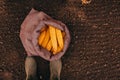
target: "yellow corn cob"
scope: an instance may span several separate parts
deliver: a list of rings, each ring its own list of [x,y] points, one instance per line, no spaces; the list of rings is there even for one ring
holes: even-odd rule
[[[65,36],[65,32],[62,32],[63,39]]]
[[[55,29],[53,26],[49,26],[49,29],[51,41],[53,49],[53,51],[55,51],[56,53],[57,49],[57,42]]]
[[[90,0],[81,0],[82,2],[82,4],[88,4],[92,1]]]
[[[54,50],[53,53],[54,55],[61,51],[62,49],[62,48],[58,46],[56,53]]]
[[[42,43],[42,47],[44,47],[45,48],[50,38],[49,31],[48,29],[45,36],[45,37]]]
[[[63,48],[64,44],[63,46],[63,38],[61,30],[60,30],[56,28],[56,32],[58,44],[60,48]]]
[[[46,47],[47,50],[50,51],[52,47],[51,41],[50,39]]]
[[[46,27],[42,27],[44,28],[41,28],[40,32],[44,32],[42,31],[46,30]]]
[[[44,31],[42,32],[41,33],[39,37],[38,40],[39,45],[41,45],[45,37],[46,33],[46,31]]]

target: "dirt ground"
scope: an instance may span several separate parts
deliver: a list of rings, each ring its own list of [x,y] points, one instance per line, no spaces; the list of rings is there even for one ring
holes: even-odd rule
[[[63,57],[62,58],[63,66],[61,76],[61,80],[120,80],[120,0],[92,0],[90,4],[84,5],[81,4],[81,0],[0,0],[0,80],[25,80],[24,62],[26,56],[25,51],[19,38],[20,26],[24,19],[31,9],[31,8],[35,8],[36,10],[43,11],[55,19],[59,20],[65,23],[70,31],[71,35],[71,42],[69,47],[67,51]],[[38,75],[41,79],[39,80],[49,80],[49,62],[39,57],[35,57],[35,58],[38,63]]]

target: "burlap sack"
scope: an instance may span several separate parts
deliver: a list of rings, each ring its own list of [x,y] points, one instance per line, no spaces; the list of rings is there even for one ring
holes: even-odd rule
[[[59,21],[53,19],[49,16],[43,12],[40,11],[40,12],[33,9],[32,9],[23,22],[21,26],[20,34],[20,38],[25,49],[28,56],[39,56],[49,61],[60,59],[64,54],[66,51],[69,45],[70,41],[70,35],[69,31],[66,26],[66,25]],[[51,56],[51,53],[45,49],[39,46],[38,43],[38,37],[40,34],[40,29],[44,27],[46,26],[44,25],[52,25],[57,28],[58,28],[66,33],[65,38],[64,45],[64,49],[60,52],[57,54],[53,56]]]

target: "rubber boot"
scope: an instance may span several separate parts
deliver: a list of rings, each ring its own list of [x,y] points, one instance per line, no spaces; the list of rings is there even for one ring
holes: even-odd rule
[[[26,80],[38,80],[36,76],[36,72],[37,66],[36,62],[33,57],[27,56],[25,62],[25,66],[26,76]]]
[[[62,62],[60,58],[59,60],[51,61],[50,62],[50,80],[60,80],[60,75],[62,67]]]

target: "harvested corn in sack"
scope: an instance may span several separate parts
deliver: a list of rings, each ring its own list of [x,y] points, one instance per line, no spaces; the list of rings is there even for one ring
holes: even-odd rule
[[[68,29],[66,25],[59,21],[55,20],[43,12],[41,10],[40,12],[33,9],[32,9],[25,19],[21,25],[20,36],[20,38],[27,54],[29,56],[39,56],[45,59],[46,60],[50,61],[59,59],[63,56],[67,49],[69,45],[70,41],[70,34]]]

